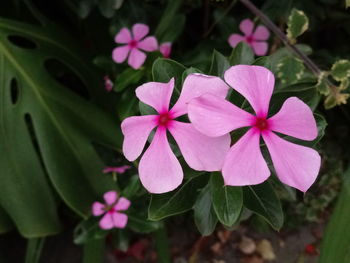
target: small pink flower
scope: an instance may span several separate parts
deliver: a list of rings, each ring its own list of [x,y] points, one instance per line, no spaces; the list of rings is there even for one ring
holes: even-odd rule
[[[103,173],[116,173],[120,174],[125,173],[125,171],[131,168],[130,166],[126,165],[118,167],[106,167],[103,169]]]
[[[165,58],[169,58],[171,53],[172,45],[172,43],[170,42],[164,42],[166,43],[162,43],[159,48],[159,49],[161,53]]]
[[[123,197],[118,197],[117,192],[113,191],[109,191],[104,194],[104,199],[107,204],[103,204],[99,202],[94,202],[92,206],[92,214],[95,216],[100,216],[104,214],[99,223],[99,226],[103,229],[121,228],[125,228],[128,221],[128,218],[126,214],[120,212],[128,209],[131,204],[129,200]]]
[[[316,139],[318,132],[316,122],[312,112],[306,104],[296,97],[287,98],[279,112],[268,118],[269,103],[273,92],[275,79],[273,74],[266,68],[259,66],[236,65],[225,71],[224,79],[231,87],[245,97],[255,111],[255,116],[241,109],[222,98],[211,94],[206,94],[191,101],[188,107],[189,118],[194,126],[205,135],[215,137],[224,135],[235,129],[246,127],[251,127],[231,148],[225,158],[222,171],[224,179],[226,185],[237,186],[252,185],[262,183],[271,175],[260,149],[260,137],[262,137],[268,149],[277,175],[282,182],[305,192],[314,182],[319,172],[321,160],[320,155],[313,149],[295,144],[279,137],[276,133],[280,133],[300,139],[310,141]]]
[[[265,26],[259,25],[253,33],[254,23],[249,19],[244,19],[240,24],[240,29],[244,34],[243,36],[239,34],[234,34],[230,35],[228,41],[231,46],[234,47],[240,42],[246,42],[253,49],[255,54],[259,56],[263,56],[266,55],[268,48],[268,44],[266,41],[269,37],[270,34],[268,30]]]
[[[129,161],[133,161],[138,158],[141,154],[151,131],[156,128],[155,134],[152,141],[140,160],[139,167],[139,173],[140,179],[143,185],[149,192],[156,193],[163,193],[173,190],[179,186],[183,179],[183,172],[180,164],[170,147],[167,136],[167,130],[173,136],[185,160],[190,167],[196,170],[217,171],[221,169],[224,155],[228,151],[230,143],[230,138],[229,134],[214,138],[207,137],[200,133],[189,123],[180,122],[175,119],[183,115],[187,114],[187,103],[192,99],[206,93],[214,93],[222,99],[226,97],[229,88],[225,82],[217,77],[200,74],[191,74],[185,79],[181,93],[178,100],[173,107],[169,110],[169,106],[174,87],[174,79],[172,78],[168,83],[152,82],[147,83],[141,86],[136,89],[136,95],[142,102],[151,106],[157,111],[157,115],[150,115],[129,117],[122,122],[121,127],[124,135],[123,150],[125,156]]]
[[[156,38],[152,36],[145,37],[149,32],[149,27],[144,24],[134,24],[132,28],[132,35],[130,30],[126,28],[122,28],[119,32],[115,37],[115,43],[127,44],[115,48],[112,55],[113,59],[116,63],[121,63],[125,61],[128,56],[128,63],[132,68],[136,69],[140,68],[143,64],[146,58],[146,54],[139,49],[150,52],[158,49],[158,44]]]
[[[105,76],[104,77],[104,81],[105,89],[109,92],[113,90],[113,83],[107,75]]]

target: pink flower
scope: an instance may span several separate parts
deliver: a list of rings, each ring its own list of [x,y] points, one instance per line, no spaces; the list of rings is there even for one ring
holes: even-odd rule
[[[104,214],[99,223],[99,226],[103,229],[121,228],[125,228],[128,221],[128,218],[126,214],[120,212],[128,209],[131,204],[129,200],[123,197],[118,197],[117,192],[113,191],[109,191],[104,194],[104,199],[107,204],[103,204],[99,202],[94,202],[92,206],[92,214],[95,216],[100,216]]]
[[[134,24],[132,28],[132,35],[130,30],[126,28],[122,28],[119,32],[115,37],[115,43],[127,44],[114,49],[112,54],[113,60],[117,63],[121,63],[125,61],[128,56],[128,63],[132,68],[136,69],[140,68],[143,64],[146,58],[146,54],[139,49],[150,52],[158,49],[158,44],[156,38],[152,36],[144,38],[149,32],[149,27],[144,24]]]
[[[314,140],[318,133],[316,122],[310,109],[306,104],[296,97],[287,98],[279,112],[268,118],[268,109],[274,86],[274,76],[268,69],[258,66],[236,65],[225,71],[224,78],[228,84],[245,97],[255,111],[255,116],[239,108],[222,98],[211,94],[206,94],[191,101],[188,106],[189,118],[195,127],[205,135],[215,137],[224,135],[235,129],[246,127],[251,127],[231,148],[225,158],[222,171],[224,179],[226,185],[237,186],[252,185],[262,183],[271,175],[260,149],[260,137],[261,135],[268,149],[277,175],[282,182],[305,192],[314,183],[320,168],[320,156],[315,150],[289,142],[277,136],[276,132],[308,141]]]
[[[125,171],[131,168],[130,166],[126,165],[118,167],[106,167],[103,169],[103,173],[116,173],[120,174],[125,173]]]
[[[172,43],[170,42],[164,42],[166,43],[162,43],[159,48],[159,49],[161,53],[165,58],[169,58],[171,53]]]
[[[125,119],[121,125],[122,131],[124,135],[123,150],[125,157],[130,161],[137,159],[140,155],[151,132],[155,127],[156,130],[152,141],[140,160],[139,167],[139,173],[140,179],[143,185],[149,192],[156,193],[163,193],[173,190],[182,183],[183,175],[182,167],[172,151],[169,144],[167,136],[167,130],[173,136],[185,160],[190,167],[196,170],[217,171],[221,169],[224,155],[229,150],[230,138],[228,134],[215,138],[210,138],[200,133],[189,123],[180,122],[175,119],[183,115],[187,114],[187,103],[192,99],[206,93],[214,93],[219,97],[224,99],[228,91],[228,87],[223,80],[217,77],[198,74],[191,74],[185,79],[181,93],[178,100],[173,107],[169,110],[169,106],[174,87],[174,78],[167,83],[153,82],[146,83],[136,89],[136,96],[143,102],[153,107],[158,113],[154,115],[136,116]]]
[[[104,77],[104,81],[105,89],[109,92],[113,90],[113,83],[107,75],[105,76]]]
[[[239,34],[234,34],[230,35],[228,41],[231,46],[234,47],[240,42],[246,42],[253,49],[255,54],[259,56],[263,56],[266,55],[268,49],[268,45],[266,41],[269,37],[270,33],[269,32],[265,26],[259,25],[253,33],[254,23],[249,19],[244,19],[240,24],[240,29],[244,34],[243,36]]]

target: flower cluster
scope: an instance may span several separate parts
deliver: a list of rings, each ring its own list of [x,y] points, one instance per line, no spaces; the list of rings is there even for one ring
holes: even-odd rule
[[[270,171],[260,149],[261,139],[262,138],[270,154],[276,174],[282,182],[305,192],[315,180],[320,168],[320,156],[315,150],[292,143],[277,135],[277,133],[309,141],[314,140],[317,136],[318,132],[315,119],[312,112],[308,106],[298,98],[293,97],[286,100],[278,113],[271,117],[268,116],[270,100],[274,89],[274,75],[266,68],[259,66],[238,65],[230,68],[224,74],[225,82],[217,77],[200,74],[190,74],[185,80],[178,101],[169,109],[170,101],[174,87],[174,78],[167,83],[151,82],[144,84],[136,89],[136,96],[144,103],[154,108],[158,114],[150,115],[129,117],[123,121],[121,126],[124,137],[123,150],[125,157],[132,162],[140,156],[151,132],[155,129],[155,133],[149,147],[142,156],[139,166],[139,174],[141,182],[148,191],[154,193],[164,193],[175,189],[182,182],[183,176],[182,167],[173,152],[169,144],[167,135],[168,131],[175,140],[184,159],[192,169],[202,171],[222,171],[225,185],[238,186],[260,184],[270,176]],[[225,99],[230,87],[244,96],[254,110],[254,114],[244,111]],[[230,132],[243,127],[249,127],[248,131],[236,143],[231,146]],[[181,122],[175,119],[187,114],[191,123]]]

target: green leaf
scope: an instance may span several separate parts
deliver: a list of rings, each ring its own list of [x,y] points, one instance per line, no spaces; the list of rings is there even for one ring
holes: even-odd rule
[[[350,0],[345,0],[345,8],[346,8],[350,7]]]
[[[123,120],[128,117],[132,116],[136,114],[138,109],[138,100],[136,96],[135,95],[135,90],[133,89],[129,89],[122,93],[122,94],[119,99],[118,104],[118,115],[120,120]]]
[[[303,11],[293,8],[289,17],[288,20],[287,37],[292,44],[296,43],[296,38],[301,35],[307,30],[309,26],[309,22],[308,18]]]
[[[329,95],[330,91],[330,88],[327,82],[329,73],[325,71],[324,71],[319,74],[318,79],[316,86],[315,86],[319,93],[326,96]]]
[[[127,186],[122,190],[122,194],[121,195],[130,200],[131,200],[138,194],[140,189],[141,189],[141,184],[138,175],[133,175],[129,180]]]
[[[195,203],[194,208],[194,217],[195,223],[200,233],[205,236],[212,234],[215,229],[218,219],[213,208],[213,203],[211,189],[210,184],[209,184],[204,188],[202,189]]]
[[[243,196],[241,187],[225,186],[224,187],[224,183],[221,173],[212,173],[211,176],[210,182],[213,201],[213,206],[215,211],[218,218],[221,223],[227,226],[231,226],[235,224],[239,217],[243,204]]]
[[[143,76],[144,75],[144,71],[142,70],[135,70],[131,68],[128,68],[121,73],[122,74],[117,75],[114,86],[114,91],[118,92],[122,91],[130,85],[138,83]]]
[[[334,63],[331,69],[331,74],[334,79],[338,81],[341,81],[350,77],[350,61],[348,60],[342,59],[344,60],[339,60]]]
[[[192,67],[191,67],[187,69],[183,72],[182,77],[182,83],[183,83],[187,76],[194,73],[203,73],[202,71],[196,68]]]
[[[0,158],[0,179],[2,186],[0,197],[0,204],[12,219],[21,234],[27,237],[37,237],[56,233],[61,230],[57,215],[57,207],[52,188],[56,191],[60,199],[79,215],[85,216],[89,213],[91,204],[97,197],[114,187],[112,178],[96,176],[100,173],[104,165],[94,149],[92,142],[121,148],[122,137],[121,132],[113,117],[96,106],[93,102],[99,101],[106,104],[108,100],[100,86],[99,78],[83,57],[79,48],[73,44],[73,40],[69,38],[57,28],[51,26],[39,27],[0,18],[0,90],[2,99],[0,111],[0,146],[5,153]],[[73,78],[73,88],[68,86],[66,78]],[[81,88],[78,92],[75,88]]]
[[[283,224],[283,213],[280,201],[276,195],[273,189],[268,181],[258,185],[243,187],[243,194],[244,206],[256,214],[264,218],[275,230],[279,230]]]
[[[284,57],[277,65],[277,70],[276,68],[278,78],[280,78],[282,83],[285,84],[293,84],[297,82],[300,80],[304,72],[305,68],[302,61],[299,59],[295,57]]]
[[[105,239],[93,239],[95,240],[91,240],[84,244],[83,251],[83,256],[82,263],[91,263],[104,262],[105,254],[105,243],[106,245]]]
[[[108,231],[104,230],[99,227],[99,218],[94,217],[90,217],[89,219],[83,221],[79,224],[76,227],[74,231],[74,243],[78,245],[84,244],[91,241],[91,240],[100,239],[104,238],[107,235]]]
[[[251,48],[244,42],[240,42],[233,50],[229,58],[229,63],[232,67],[232,65],[244,64],[249,65],[253,63],[254,61],[254,54]]]
[[[264,67],[270,70],[272,70],[272,66],[270,57],[268,56],[263,56],[258,58],[254,61],[253,65],[263,66]]]
[[[208,175],[201,175],[196,177],[190,178],[181,186],[177,189],[171,192],[163,194],[152,194],[148,211],[148,215],[149,219],[154,221],[178,214],[184,213],[192,208],[196,200],[199,190],[204,187],[208,180]]]
[[[27,241],[27,248],[26,252],[25,263],[38,263],[40,262],[40,258],[43,246],[44,246],[45,238],[32,238]]]
[[[8,215],[2,207],[0,207],[0,234],[7,232],[13,228],[13,224],[10,217]]]
[[[211,75],[218,76],[222,78],[224,76],[224,72],[230,67],[230,65],[226,57],[217,51],[215,49],[213,52],[211,66],[209,71],[209,75]]]
[[[133,212],[134,213],[128,213],[128,223],[127,227],[138,233],[148,233],[153,232],[162,227],[162,223],[159,221],[151,221],[147,219],[147,215],[145,214]]]
[[[344,178],[344,182],[343,187],[338,198],[337,203],[330,220],[326,228],[325,233],[323,237],[320,252],[321,252],[319,262],[322,263],[336,262],[339,263],[348,263],[350,258],[350,205],[349,207],[350,199],[350,166],[345,173]]]

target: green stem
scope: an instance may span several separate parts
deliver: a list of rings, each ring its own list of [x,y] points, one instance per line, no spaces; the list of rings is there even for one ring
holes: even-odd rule
[[[171,257],[170,253],[169,242],[167,232],[165,226],[164,224],[164,226],[156,231],[154,235],[155,238],[156,248],[158,256],[158,262],[163,263],[171,263]]]
[[[26,252],[25,263],[39,263],[42,250],[42,249],[44,245],[45,238],[30,238],[32,239],[28,239],[27,248]]]
[[[102,239],[98,239],[92,240],[86,243],[83,248],[83,258],[82,262],[85,263],[102,263],[104,262],[105,250],[105,240],[103,237]]]

